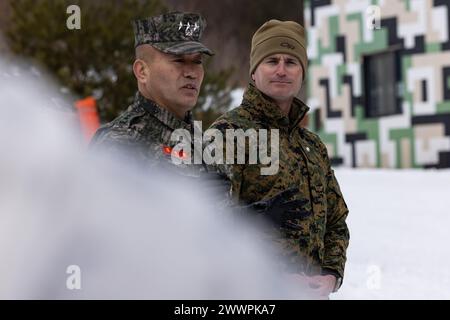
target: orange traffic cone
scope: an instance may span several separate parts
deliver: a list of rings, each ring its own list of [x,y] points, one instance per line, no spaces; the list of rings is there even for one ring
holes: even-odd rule
[[[86,142],[89,142],[96,131],[99,128],[100,124],[99,118],[96,106],[96,100],[91,96],[84,99],[75,102],[75,106],[78,112],[81,128]]]

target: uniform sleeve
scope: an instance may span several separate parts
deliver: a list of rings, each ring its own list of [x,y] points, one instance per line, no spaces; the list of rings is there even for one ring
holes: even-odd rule
[[[100,150],[104,152],[110,152],[114,153],[118,152],[122,152],[125,147],[132,144],[132,140],[128,135],[126,131],[121,128],[117,128],[106,126],[98,129],[97,131],[91,140],[89,146],[90,149],[95,150]]]
[[[322,266],[322,269],[334,271],[342,278],[344,277],[344,271],[346,260],[346,251],[349,244],[350,237],[348,228],[346,223],[346,219],[349,212],[333,170],[331,168],[330,163],[325,146],[323,146],[324,150],[323,156],[326,158],[328,169],[326,178],[327,188],[327,206],[328,208],[326,229],[324,237],[324,258]]]
[[[211,125],[209,129],[214,129],[218,130],[222,133],[223,139],[223,164],[218,164],[217,168],[221,173],[225,174],[231,183],[231,196],[234,201],[238,203],[240,199],[242,182],[243,178],[243,174],[242,174],[244,166],[237,164],[237,155],[234,151],[234,164],[226,164],[226,129],[236,129],[236,127],[231,123],[225,119],[220,118]]]
[[[148,162],[149,158],[148,152],[140,142],[137,136],[123,127],[113,127],[105,126],[97,130],[89,145],[90,150],[103,153],[114,158],[114,159],[127,161],[127,163],[139,165]]]

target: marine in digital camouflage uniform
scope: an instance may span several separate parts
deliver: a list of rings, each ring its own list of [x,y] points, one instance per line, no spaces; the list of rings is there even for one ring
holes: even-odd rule
[[[169,105],[171,97],[167,100],[155,101],[150,97],[160,97],[166,95],[179,95],[182,102],[184,92],[160,92],[167,90],[164,86],[170,87],[171,83],[163,83],[159,86],[147,88],[138,81],[139,89],[135,96],[134,102],[121,115],[111,122],[99,128],[91,142],[91,147],[119,153],[148,166],[160,165],[162,163],[171,163],[171,150],[181,141],[171,141],[171,135],[175,129],[185,129],[192,133],[194,126],[190,110],[196,102],[203,77],[203,69],[201,65],[201,79],[196,79],[186,71],[186,75],[182,81],[189,83],[197,81],[195,92],[189,95],[189,99],[196,94],[194,103],[190,105],[184,105],[178,110],[176,105]],[[212,51],[199,42],[206,25],[205,21],[199,14],[174,12],[144,19],[136,20],[133,23],[135,38],[135,47],[150,46],[164,54],[159,54],[175,68],[188,68],[187,64],[198,63],[197,61],[181,60],[183,65],[173,59],[188,57],[195,53],[213,55]],[[188,171],[204,170],[205,166],[179,165]],[[157,77],[158,73],[152,71],[152,76]],[[183,116],[176,114],[187,110]],[[158,82],[160,79],[151,79]],[[180,153],[180,157],[186,156]]]
[[[287,114],[283,111],[276,95],[283,90],[288,90],[293,83],[301,83],[307,67],[306,47],[303,27],[294,22],[284,22],[272,20],[262,26],[253,36],[250,60],[250,76],[256,80],[249,83],[240,106],[228,112],[215,121],[209,129],[219,129],[225,137],[226,129],[268,129],[279,129],[279,169],[275,175],[261,175],[261,168],[268,166],[260,164],[227,164],[223,166],[232,184],[232,193],[234,198],[241,202],[254,202],[270,198],[281,191],[291,188],[298,188],[295,199],[304,200],[299,212],[312,212],[308,218],[289,219],[278,231],[275,240],[283,249],[284,255],[289,259],[288,268],[290,272],[307,275],[312,279],[323,279],[317,276],[334,275],[336,280],[327,293],[334,292],[341,286],[346,259],[346,252],[349,242],[349,231],[346,224],[348,210],[337,181],[332,170],[326,148],[318,136],[299,124],[309,109],[303,102],[291,95],[288,101]],[[258,77],[257,68],[263,64],[269,74],[266,78]],[[303,73],[292,73],[288,68],[298,68],[298,63]],[[297,79],[289,78],[293,74],[298,74]],[[268,143],[268,155],[272,152]],[[222,153],[226,154],[226,143]],[[258,84],[266,93],[257,88]]]

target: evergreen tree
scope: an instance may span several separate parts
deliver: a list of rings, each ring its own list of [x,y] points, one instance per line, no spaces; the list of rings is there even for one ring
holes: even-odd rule
[[[62,85],[80,97],[93,95],[97,98],[100,116],[103,123],[114,118],[132,102],[137,87],[135,78],[132,72],[132,65],[134,58],[134,40],[131,20],[142,18],[167,12],[167,8],[161,0],[41,0],[9,0],[11,14],[6,32],[8,45],[13,53],[32,59],[50,71]],[[226,84],[229,70],[206,76],[201,94],[212,95],[212,100],[218,103],[229,94]],[[70,16],[66,9],[71,5],[78,5],[81,10],[81,29],[68,30],[66,21]],[[197,107],[197,114],[202,117],[202,108]],[[199,103],[207,101],[206,97],[202,96]],[[220,106],[213,104],[213,108],[220,108]]]

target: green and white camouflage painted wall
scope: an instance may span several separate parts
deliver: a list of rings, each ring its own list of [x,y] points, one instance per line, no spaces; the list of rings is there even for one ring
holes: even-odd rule
[[[450,0],[305,0],[305,25],[308,36],[308,53],[310,65],[307,76],[307,104],[311,107],[309,122],[311,129],[317,132],[327,145],[333,163],[351,167],[421,168],[436,167],[450,167],[450,41],[449,34]],[[363,106],[364,80],[361,55],[388,49],[393,46],[400,46],[402,102],[402,114],[366,119]],[[367,26],[370,17],[366,10],[371,4],[380,8],[380,28],[373,30]],[[428,92],[426,102],[422,96],[423,84]]]

